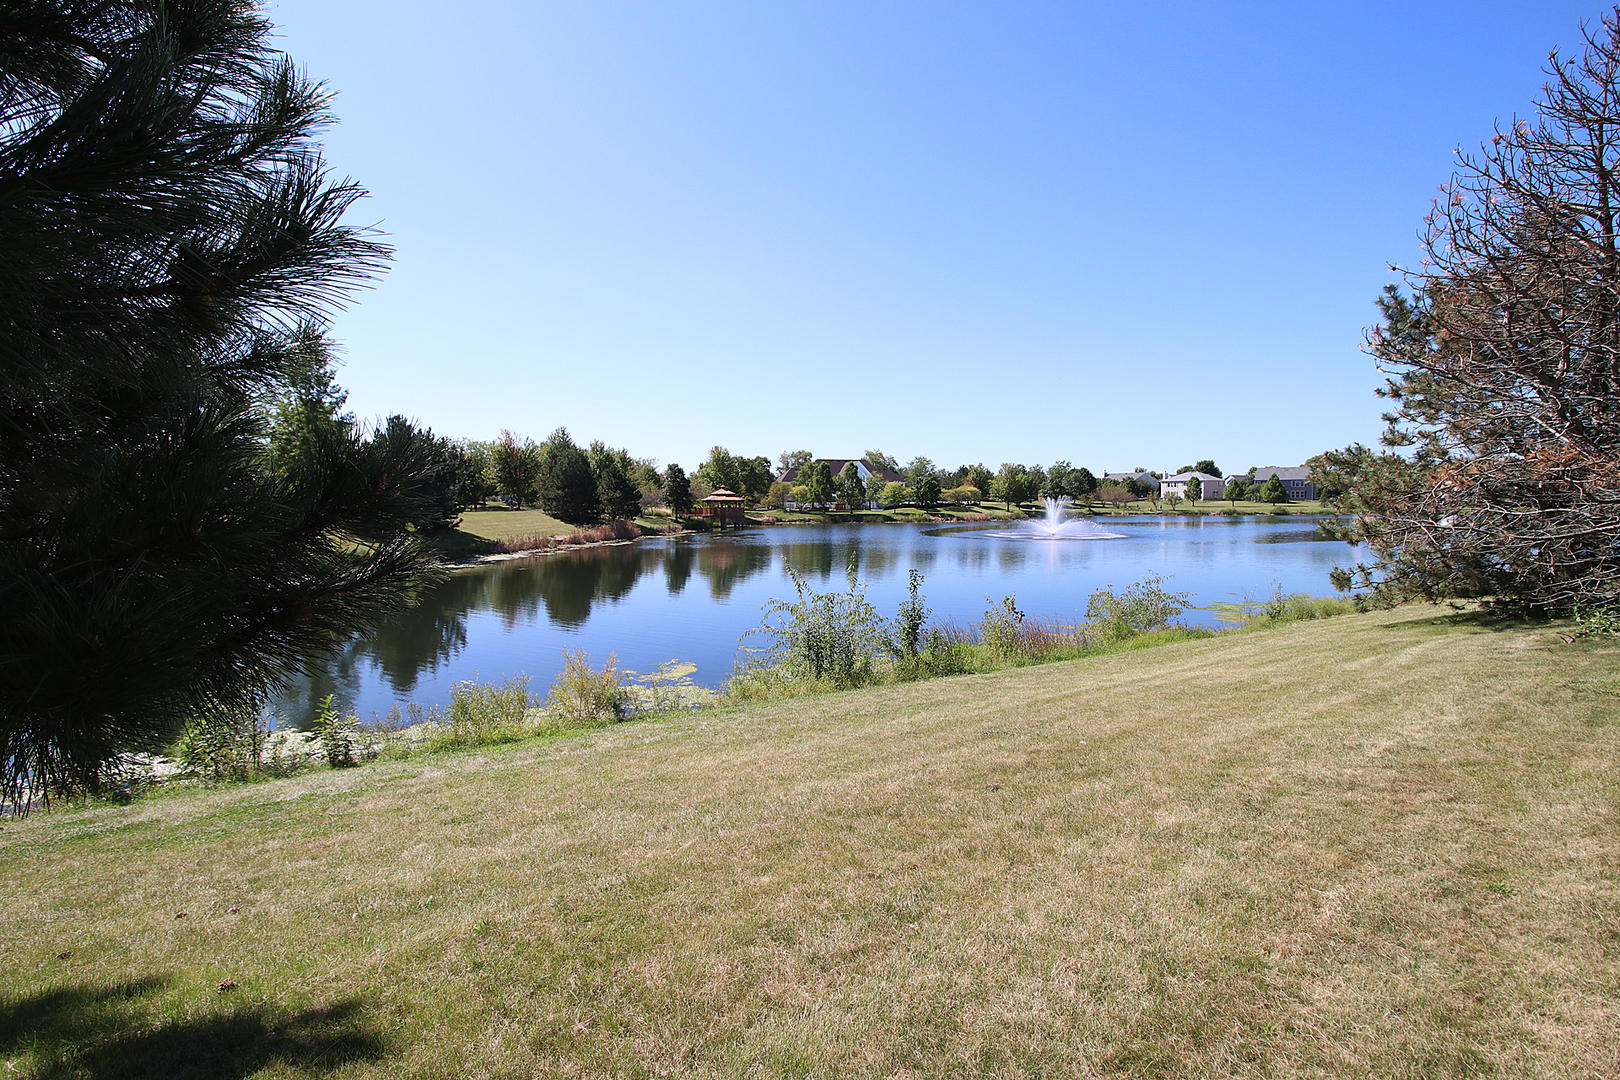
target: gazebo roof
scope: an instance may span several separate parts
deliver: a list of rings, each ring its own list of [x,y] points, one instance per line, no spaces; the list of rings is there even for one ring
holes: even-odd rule
[[[701,501],[707,503],[713,502],[717,503],[744,502],[742,497],[727,489],[719,488],[714,491],[708,496]]]

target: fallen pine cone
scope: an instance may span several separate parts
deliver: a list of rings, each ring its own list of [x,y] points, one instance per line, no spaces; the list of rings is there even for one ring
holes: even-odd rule
[[[225,992],[239,987],[235,980],[227,978],[219,986],[219,992]]]

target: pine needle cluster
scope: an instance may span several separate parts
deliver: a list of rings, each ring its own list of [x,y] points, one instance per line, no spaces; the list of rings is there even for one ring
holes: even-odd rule
[[[342,218],[363,190],[329,175],[313,137],[328,120],[328,92],[267,46],[268,24],[242,0],[14,0],[0,4],[0,371],[0,729],[0,795],[15,802],[34,793],[94,786],[123,752],[160,746],[191,721],[255,711],[270,687],[395,606],[435,570],[410,528],[410,480],[426,463],[423,439],[374,438],[343,428],[317,433],[294,469],[269,466],[267,403],[301,370],[331,311],[383,265],[389,250]]]

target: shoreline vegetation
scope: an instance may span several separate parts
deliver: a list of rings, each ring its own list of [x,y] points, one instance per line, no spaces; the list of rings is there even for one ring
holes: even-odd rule
[[[598,669],[583,650],[564,650],[565,665],[544,696],[531,693],[526,674],[499,684],[457,682],[446,706],[398,705],[365,721],[328,697],[309,731],[291,729],[266,709],[192,727],[166,753],[125,755],[107,775],[105,789],[91,798],[130,799],[167,787],[262,781],[323,767],[336,769],[454,749],[467,749],[576,735],[613,724],[685,711],[812,697],[848,690],[919,682],[1104,656],[1345,614],[1359,608],[1352,598],[1275,593],[1269,600],[1211,605],[1221,629],[1191,627],[1177,621],[1190,606],[1188,594],[1172,592],[1156,573],[1117,592],[1109,587],[1091,594],[1083,618],[1071,621],[1026,616],[1009,595],[969,626],[932,620],[922,592],[923,575],[912,569],[909,595],[891,620],[879,614],[851,565],[847,591],[816,591],[790,570],[796,598],[767,604],[763,623],[744,637],[745,659],[717,690],[692,683],[693,664],[672,660],[648,674],[622,669],[612,653]],[[69,792],[42,803],[0,809],[26,813],[76,797]]]
[[[1612,781],[1620,765],[1615,641],[1466,610],[1409,605],[946,679],[686,711],[580,731],[143,798],[131,804],[77,803],[4,824],[0,998],[27,1022],[0,1053],[21,1075],[136,1075],[167,1051],[198,1067],[313,1077],[337,1062],[346,1076],[913,1073],[1124,1076],[1608,1076],[1620,1054],[1612,1017],[1620,895]]]

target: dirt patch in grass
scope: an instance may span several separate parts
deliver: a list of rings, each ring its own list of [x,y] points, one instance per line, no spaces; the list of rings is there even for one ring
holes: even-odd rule
[[[33,817],[0,830],[7,932],[0,936],[1,1056],[24,1075],[116,1075],[191,1045],[218,1056],[220,1030],[249,1030],[243,1075],[446,1076],[594,1075],[1611,1076],[1620,1071],[1616,779],[1620,774],[1620,649],[1598,640],[1561,644],[1555,630],[1471,623],[1412,609],[1308,623],[1115,656],[616,726],[587,736]],[[322,1039],[341,1048],[342,1061],[316,1056]]]

